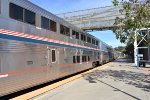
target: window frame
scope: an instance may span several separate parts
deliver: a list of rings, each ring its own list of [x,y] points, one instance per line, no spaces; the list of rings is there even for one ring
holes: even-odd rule
[[[12,19],[25,23],[31,25],[36,26],[36,13],[35,12],[28,9],[24,8],[20,6],[10,2],[9,5],[9,17]],[[18,19],[14,17],[12,17],[11,12],[12,14],[11,10],[11,8],[12,10],[11,5],[18,7],[22,9],[22,14],[18,14],[21,15],[22,15],[22,16],[21,20]],[[29,21],[25,19],[26,17],[26,13],[25,12],[27,11],[33,14],[34,14],[34,23],[33,24],[29,22]],[[30,15],[30,14],[29,13],[29,15]]]
[[[86,56],[88,57],[87,61],[89,62],[90,60],[90,56]]]
[[[99,41],[97,39],[96,41],[96,45],[98,46],[99,45]]]
[[[57,61],[57,57],[56,52],[57,54],[56,49],[51,49],[51,63],[56,63]],[[52,51],[55,51],[55,61],[53,61],[53,55]]]
[[[48,30],[50,29],[50,26],[49,19],[43,16],[41,16],[41,28]],[[43,20],[47,20],[48,22],[48,29],[43,27],[42,25],[44,24],[43,21]]]
[[[80,34],[79,32],[72,30],[72,37],[73,35],[76,36],[72,38],[77,39],[79,40],[81,35]]]
[[[73,63],[77,63],[76,56],[73,56]]]
[[[55,32],[57,32],[57,22],[50,19],[49,22],[49,30]],[[53,26],[53,27],[52,28],[52,26]],[[53,28],[54,28],[54,29],[53,30]]]
[[[87,38],[87,42],[90,43],[92,43],[92,38],[88,36]]]
[[[81,37],[81,41],[87,42],[86,41],[86,35],[81,33],[80,36]]]
[[[87,60],[86,56],[82,56],[82,62],[87,62]]]
[[[36,26],[36,13],[27,9],[23,8],[24,9],[23,16],[24,14],[24,18],[23,22],[31,25]],[[26,17],[26,10],[29,14],[30,12],[29,16],[30,14],[31,16],[31,12],[34,16],[34,23],[33,24],[29,22],[28,23],[29,19],[27,22]]]
[[[69,36],[70,38],[70,28],[69,28],[65,26],[66,30],[66,36]]]
[[[96,42],[94,38],[92,40],[92,44],[95,45],[96,45]]]
[[[9,3],[9,17],[12,19],[22,22],[24,22],[24,8],[13,3]],[[21,17],[23,18],[19,19],[18,19],[13,16],[12,15],[11,13],[13,12],[11,12],[13,8],[12,9],[12,5],[14,7],[14,6],[18,8],[16,9],[21,8],[22,12],[21,11],[22,15],[21,13],[22,16]],[[14,9],[15,9],[16,8],[14,8]]]
[[[65,26],[62,24],[60,24],[60,34],[70,37],[70,28]],[[62,30],[63,28],[63,32],[62,34]]]
[[[78,57],[77,55],[76,60],[76,62],[78,63],[82,63],[79,61],[81,60],[79,55]],[[79,58],[79,59],[78,60],[78,58]]]
[[[72,30],[72,38],[76,39],[76,31]]]

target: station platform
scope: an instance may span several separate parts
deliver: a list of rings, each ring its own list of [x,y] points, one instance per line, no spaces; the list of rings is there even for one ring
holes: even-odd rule
[[[62,81],[43,88],[23,95],[12,99],[13,100],[150,100],[150,68],[143,68],[137,69],[134,65],[133,63],[128,63],[126,59],[122,58],[104,65],[87,72],[81,74]]]

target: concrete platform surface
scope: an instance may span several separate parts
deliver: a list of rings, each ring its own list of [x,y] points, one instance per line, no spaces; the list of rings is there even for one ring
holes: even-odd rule
[[[150,68],[142,68],[138,69],[132,65],[135,65],[132,63],[127,63],[125,59],[119,59],[118,61],[112,62],[106,65],[104,65],[105,67],[105,69],[101,70],[98,69],[93,72],[83,76],[83,77],[80,78],[53,90],[47,92],[37,96],[31,99],[32,100],[150,100]]]

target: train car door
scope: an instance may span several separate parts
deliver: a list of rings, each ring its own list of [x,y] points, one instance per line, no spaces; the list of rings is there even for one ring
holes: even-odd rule
[[[57,49],[55,48],[49,48],[48,51],[48,59],[47,57],[48,62],[47,60],[48,63],[47,63],[49,71],[49,74],[53,76],[51,77],[54,78],[58,77],[58,71],[59,71],[58,67],[58,63],[56,62],[58,62],[57,58],[58,60],[57,53]]]
[[[49,48],[48,50],[48,54],[47,58],[48,56],[47,61],[48,59],[47,64],[49,67],[52,67],[57,64],[57,50],[52,48]]]

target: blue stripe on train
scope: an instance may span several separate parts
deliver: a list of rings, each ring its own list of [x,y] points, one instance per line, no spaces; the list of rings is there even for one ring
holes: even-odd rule
[[[20,37],[9,35],[4,34],[0,34],[0,38],[5,39],[15,40],[19,41],[28,42],[34,43],[43,44],[55,46],[64,47],[70,48],[79,49],[91,51],[92,51],[94,50],[92,49],[84,48],[73,46],[62,44],[50,42],[38,40],[28,38]],[[99,50],[95,50],[93,51],[98,51]]]

